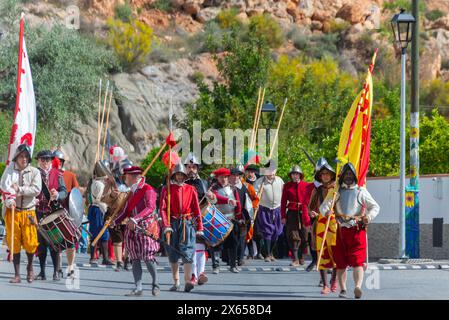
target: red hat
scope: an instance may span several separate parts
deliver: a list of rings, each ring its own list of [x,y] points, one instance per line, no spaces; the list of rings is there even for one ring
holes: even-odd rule
[[[143,169],[137,166],[132,166],[128,168],[125,168],[123,171],[124,174],[141,174],[143,173]]]
[[[225,176],[230,176],[231,174],[230,170],[226,168],[220,168],[216,170],[212,173],[216,176],[214,177]]]

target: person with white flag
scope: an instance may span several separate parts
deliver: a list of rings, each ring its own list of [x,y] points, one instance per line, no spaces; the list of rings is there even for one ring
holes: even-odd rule
[[[39,171],[30,165],[35,140],[36,124],[36,107],[31,70],[24,38],[24,15],[23,12],[20,21],[20,30],[18,64],[17,91],[15,111],[8,152],[7,167],[2,176],[0,184],[0,190],[4,204],[2,214],[6,221],[7,241],[9,249],[14,265],[15,275],[10,283],[20,283],[20,253],[22,246],[25,250],[28,258],[27,275],[28,282],[32,282],[34,277],[32,265],[33,256],[38,245],[35,214],[36,196],[41,192],[41,177]]]

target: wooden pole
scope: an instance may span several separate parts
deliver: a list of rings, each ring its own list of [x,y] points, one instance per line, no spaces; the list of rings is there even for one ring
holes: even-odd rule
[[[100,153],[100,146],[102,129],[104,121],[105,115],[107,98],[109,86],[109,79],[107,82],[104,99],[103,108],[100,125],[99,134],[97,141],[97,152],[98,156],[97,160],[98,160]]]
[[[11,262],[13,261],[14,249],[14,227],[15,225],[14,221],[15,213],[15,206],[12,206],[11,209],[11,233],[10,250],[10,254],[9,261]]]
[[[260,121],[261,114],[263,101],[264,101],[265,91],[266,90],[264,87],[263,91],[262,96],[260,103],[260,105],[257,118],[255,132],[253,139],[252,146],[253,148],[251,149],[255,150],[257,138],[257,134]]]
[[[104,158],[104,155],[106,143],[107,134],[109,123],[109,118],[111,106],[112,101],[113,91],[112,87],[111,86],[109,101],[107,113],[106,120],[105,130],[103,142],[102,152],[101,156],[101,160],[105,159]]]
[[[100,131],[100,126],[101,108],[101,93],[102,83],[102,79],[100,79],[99,82],[99,89],[98,106],[98,112],[97,129],[97,140],[98,142],[98,137],[100,134],[99,129]],[[98,148],[96,151],[95,160],[95,164],[98,160]]]
[[[256,220],[257,214],[259,210],[260,206],[260,202],[259,201],[259,205],[256,209],[254,215],[253,222],[251,225],[249,230],[248,231],[246,239],[246,242],[248,242],[252,239],[254,231],[254,224]],[[264,185],[263,184],[265,180],[265,178],[262,182],[261,187],[257,195],[259,199],[260,199],[263,192]]]
[[[259,106],[261,95],[262,88],[260,87],[259,87],[257,103],[256,104],[255,113],[252,130],[251,132],[250,145],[250,149],[251,149],[253,138],[254,140],[254,133],[256,125],[257,118],[259,107]]]
[[[142,175],[145,176],[155,162],[159,157],[167,145],[166,141],[161,147],[157,154],[154,157],[148,166],[147,166]]]
[[[273,152],[274,151],[278,136],[279,130],[280,130],[280,126],[282,122],[285,109],[287,102],[288,99],[286,98],[284,102],[284,103],[280,117],[278,123],[277,129],[274,140],[273,146],[270,150],[269,159],[271,159]]]
[[[331,216],[329,215],[328,215],[323,238],[320,250],[318,257],[316,268],[317,272],[319,269],[319,267],[322,254],[324,249],[324,245],[326,241],[327,234]],[[335,190],[334,193],[333,198],[331,206],[330,211],[333,211],[334,206],[337,193]]]

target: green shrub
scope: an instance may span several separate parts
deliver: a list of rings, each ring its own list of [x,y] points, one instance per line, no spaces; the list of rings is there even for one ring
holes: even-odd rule
[[[151,168],[148,172],[146,176],[146,182],[152,186],[157,189],[163,182],[165,176],[167,172],[167,169],[161,160],[162,156],[165,150],[160,157],[156,160]],[[153,148],[142,162],[141,167],[145,169],[149,164],[160,149],[160,148]],[[165,149],[168,150],[168,148]]]
[[[229,29],[237,27],[240,27],[242,24],[241,20],[237,17],[239,10],[236,8],[230,8],[232,9],[223,10],[219,12],[215,19],[219,25],[221,29]]]
[[[127,3],[117,5],[114,9],[115,17],[117,19],[119,19],[124,22],[130,22],[132,18],[132,9],[128,3],[126,2]]]
[[[156,0],[155,2],[151,4],[151,7],[155,9],[157,9],[161,11],[166,12],[168,13],[172,11],[172,7],[171,0]]]
[[[344,21],[338,22],[335,20],[331,20],[330,25],[329,32],[332,33],[341,33],[349,28],[351,25],[348,21]]]
[[[51,124],[53,136],[62,142],[68,139],[77,125],[77,119],[86,120],[92,115],[98,94],[98,80],[110,72],[121,70],[116,56],[103,45],[92,38],[82,35],[78,32],[61,26],[57,26],[50,30],[26,28],[27,47],[30,60],[37,105],[38,122]],[[0,69],[2,73],[0,80],[0,107],[14,109],[15,103],[15,82],[10,80],[16,78],[17,66],[17,40],[15,34],[0,42]]]
[[[384,2],[383,7],[384,9],[393,11],[397,11],[402,8],[406,11],[410,13],[412,10],[412,1],[408,0],[389,0]],[[420,1],[418,6],[418,10],[421,12],[425,12],[426,10],[426,5],[424,1]]]
[[[278,48],[283,44],[284,40],[284,35],[280,26],[278,22],[272,18],[269,14],[262,14],[250,17],[250,23],[249,27],[250,31],[254,33],[258,37],[265,40],[271,48]]]
[[[425,15],[428,20],[433,21],[437,20],[445,15],[444,14],[442,11],[441,11],[437,9],[435,10],[433,10],[426,13]]]
[[[109,28],[108,40],[109,44],[113,49],[118,57],[123,68],[130,70],[138,67],[145,62],[152,49],[152,44],[154,40],[153,29],[144,23],[138,20],[134,20],[129,23],[127,23],[117,20],[109,19],[107,23]]]

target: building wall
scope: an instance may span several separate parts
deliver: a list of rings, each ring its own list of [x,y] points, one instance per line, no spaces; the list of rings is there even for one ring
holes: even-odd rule
[[[445,259],[449,259],[449,175],[420,176],[420,258]],[[394,258],[398,257],[399,235],[399,177],[389,177],[387,178],[372,178],[367,180],[367,187],[369,191],[380,206],[380,213],[369,227],[368,232],[370,260],[377,258]],[[443,247],[433,247],[433,226],[434,218],[443,218]]]

